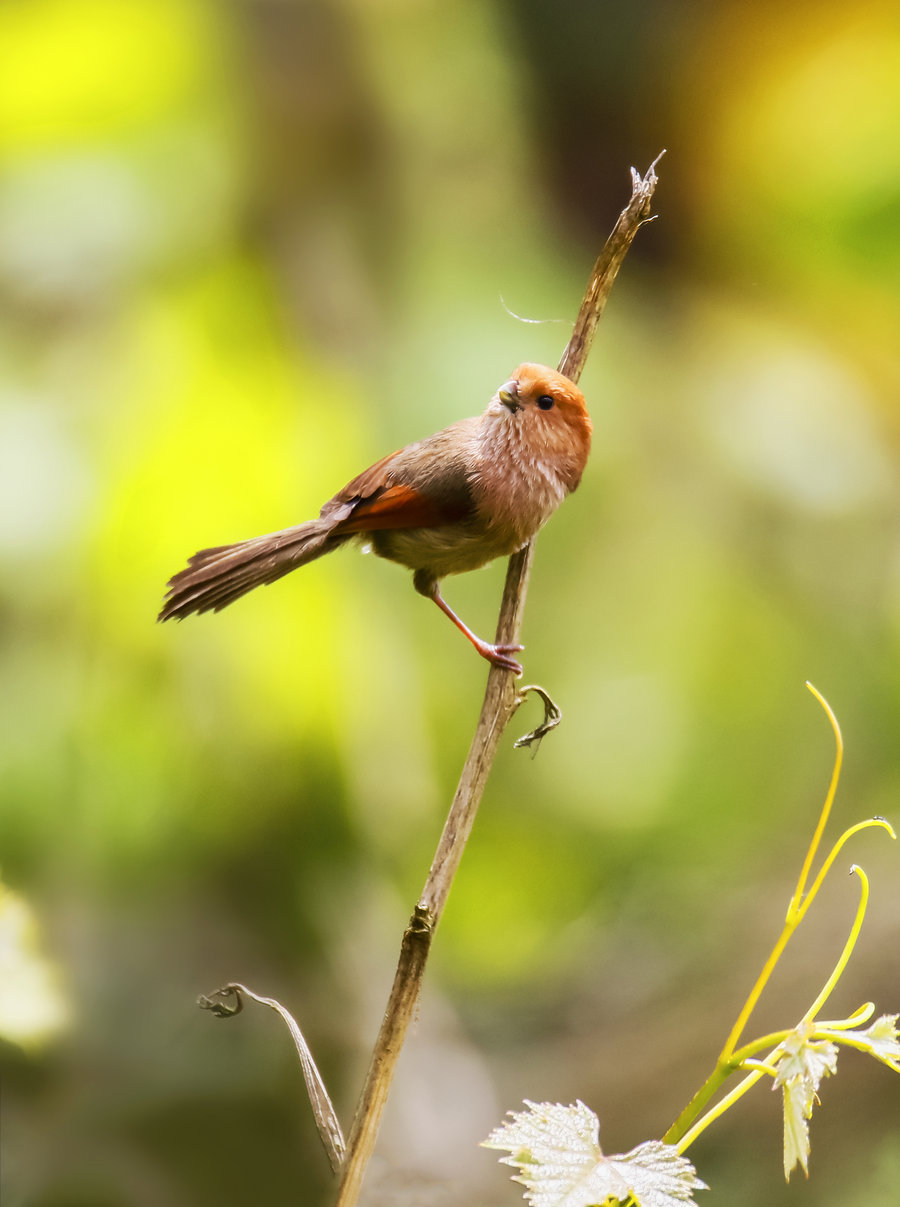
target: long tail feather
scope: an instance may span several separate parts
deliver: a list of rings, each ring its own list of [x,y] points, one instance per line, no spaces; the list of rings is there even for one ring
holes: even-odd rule
[[[169,580],[166,598],[158,619],[162,621],[208,611],[218,611],[258,586],[271,583],[295,569],[316,559],[349,539],[348,535],[334,535],[334,519],[319,519],[288,529],[235,544],[202,550],[190,557],[188,566]]]

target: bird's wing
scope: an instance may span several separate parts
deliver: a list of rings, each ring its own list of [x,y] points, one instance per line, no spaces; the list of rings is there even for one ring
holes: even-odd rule
[[[351,481],[322,508],[321,517],[337,519],[333,532],[338,535],[381,530],[440,526],[462,520],[473,513],[473,502],[466,480],[449,482],[428,482],[416,487],[397,479],[403,477],[406,448],[391,454],[370,467]]]
[[[440,526],[463,518],[469,509],[437,502],[407,485],[395,484],[381,489],[367,499],[362,499],[357,503],[349,517],[338,525],[335,531],[339,533],[349,533],[381,530]]]

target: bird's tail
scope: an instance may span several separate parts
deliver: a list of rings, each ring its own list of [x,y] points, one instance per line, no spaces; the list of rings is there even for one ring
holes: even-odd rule
[[[190,558],[188,566],[169,580],[166,598],[158,619],[162,621],[208,611],[218,611],[259,585],[272,583],[296,568],[316,559],[349,539],[348,535],[335,535],[334,521],[319,519],[267,535],[230,545],[201,550]]]

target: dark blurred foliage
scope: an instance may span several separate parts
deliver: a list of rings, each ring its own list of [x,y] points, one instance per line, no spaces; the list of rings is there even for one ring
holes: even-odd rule
[[[599,1113],[607,1152],[660,1135],[704,1078],[779,927],[831,769],[831,732],[803,680],[823,690],[844,724],[848,758],[832,832],[874,813],[897,817],[900,605],[897,340],[900,221],[900,16],[893,0],[611,4],[585,0],[8,0],[0,9],[0,497],[2,984],[2,1203],[46,1207],[328,1201],[331,1185],[287,1037],[265,1010],[221,1023],[195,1010],[195,996],[237,977],[296,1013],[348,1124],[394,969],[402,928],[420,889],[475,721],[486,671],[396,567],[343,553],[216,616],[154,626],[163,584],[193,550],[304,519],[360,468],[392,448],[478,409],[518,360],[557,362],[593,259],[628,192],[628,166],[644,169],[664,145],[657,222],[642,231],[619,279],[583,382],[595,418],[596,446],[583,486],[541,536],[526,618],[526,673],[560,700],[566,719],[533,759],[505,743],[436,944],[418,1023],[404,1056],[367,1189],[369,1204],[512,1204],[519,1193],[479,1140],[523,1099],[584,1100]],[[783,1186],[778,1100],[761,1086],[690,1150],[713,1203],[894,1204],[900,1167],[900,1088],[890,1071],[845,1051],[812,1122],[811,1179]],[[874,831],[844,853],[868,870],[873,892],[864,935],[829,1012],[842,1016],[870,997],[882,1012],[899,1009],[897,853]],[[836,873],[794,944],[751,1029],[762,1032],[797,1020],[833,968],[855,908],[857,885]],[[447,584],[447,595],[478,630],[490,630],[504,571],[500,566]]]

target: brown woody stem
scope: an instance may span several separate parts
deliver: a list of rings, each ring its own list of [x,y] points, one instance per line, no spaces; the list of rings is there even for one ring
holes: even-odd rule
[[[416,1008],[430,946],[475,819],[476,814],[504,729],[519,703],[515,681],[510,671],[494,666],[490,671],[479,721],[420,900],[404,933],[397,970],[348,1142],[336,1207],[355,1207],[367,1164],[373,1151],[382,1114],[410,1020]],[[650,207],[657,180],[655,169],[659,156],[643,178],[632,168],[632,198],[620,215],[596,263],[578,313],[572,335],[559,364],[559,371],[577,383],[586,362],[596,328],[618,271],[640,226],[651,218]],[[512,645],[518,643],[534,549],[533,540],[510,558],[496,635],[497,644]]]

